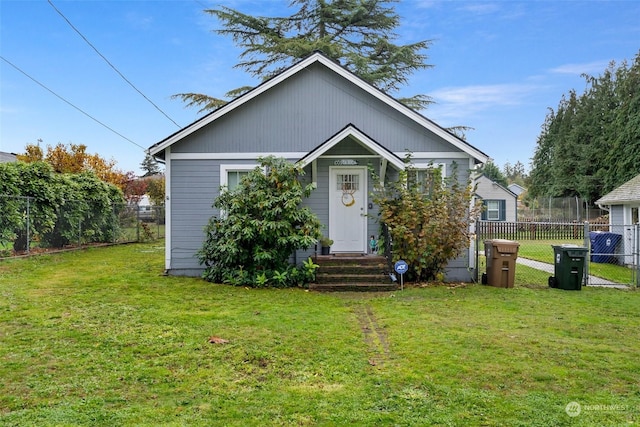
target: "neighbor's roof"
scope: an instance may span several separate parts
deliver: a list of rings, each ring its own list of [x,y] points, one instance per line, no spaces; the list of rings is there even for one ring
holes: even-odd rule
[[[11,162],[15,162],[17,159],[17,155],[13,153],[1,152],[0,150],[0,163]]]
[[[596,201],[596,204],[601,205],[623,204],[625,202],[636,202],[640,201],[640,175],[638,175],[631,179]]]
[[[197,120],[191,124],[153,145],[148,150],[151,155],[156,155],[177,142],[230,112],[315,63],[320,63],[370,94],[382,102],[390,106],[461,150],[480,162],[485,163],[489,160],[489,156],[462,139],[458,137],[416,111],[410,108],[363,80],[341,65],[319,52],[315,52],[274,77],[266,81],[214,111]]]

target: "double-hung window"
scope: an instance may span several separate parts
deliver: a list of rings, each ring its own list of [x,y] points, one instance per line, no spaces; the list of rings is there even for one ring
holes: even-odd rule
[[[445,164],[421,163],[413,164],[412,174],[407,177],[410,182],[418,185],[421,192],[427,194],[433,192],[433,180],[436,176],[443,181],[446,176]]]
[[[220,185],[224,190],[222,191],[233,191],[240,185],[242,178],[248,175],[248,173],[256,167],[255,165],[250,165],[237,164],[233,165],[220,165]]]
[[[482,215],[482,220],[495,221],[506,221],[506,200],[483,200],[484,209]]]

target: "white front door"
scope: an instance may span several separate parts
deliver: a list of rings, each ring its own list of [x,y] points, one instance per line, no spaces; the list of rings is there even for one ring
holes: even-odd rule
[[[331,248],[331,252],[343,252],[366,253],[366,227],[367,221],[366,212],[367,194],[366,167],[330,167],[329,212],[329,236],[334,242]]]

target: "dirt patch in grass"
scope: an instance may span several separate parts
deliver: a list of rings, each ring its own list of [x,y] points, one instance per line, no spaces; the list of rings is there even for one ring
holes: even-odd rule
[[[354,312],[356,316],[366,344],[368,348],[369,356],[369,364],[373,366],[383,366],[390,358],[388,335],[385,330],[379,324],[371,306],[366,305],[354,307]]]

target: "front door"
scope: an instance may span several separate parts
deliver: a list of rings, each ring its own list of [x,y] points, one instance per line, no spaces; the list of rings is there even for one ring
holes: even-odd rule
[[[329,216],[329,236],[334,242],[331,248],[331,252],[343,252],[366,253],[366,227],[367,219],[365,210],[367,193],[366,168],[362,167],[339,167],[330,167]]]

